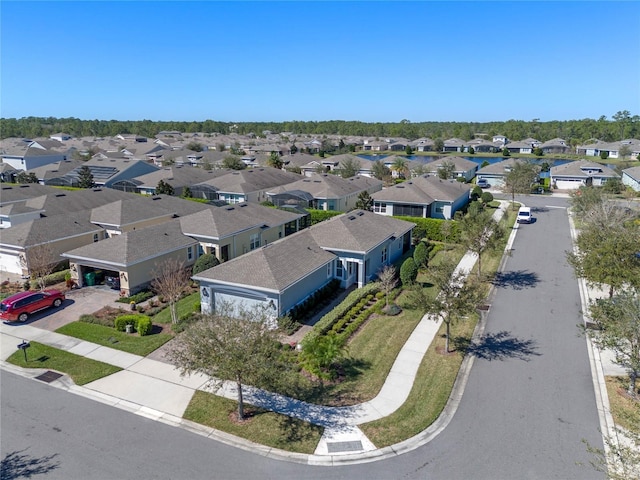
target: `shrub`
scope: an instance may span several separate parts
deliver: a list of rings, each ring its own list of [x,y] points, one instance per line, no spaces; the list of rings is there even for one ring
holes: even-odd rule
[[[290,315],[286,315],[278,318],[277,321],[278,329],[288,335],[291,335],[297,331],[301,327],[300,323],[292,319]]]
[[[444,248],[443,245],[439,244],[436,244],[430,249],[429,254],[429,260],[433,259],[439,251],[440,251]]]
[[[216,266],[220,263],[217,257],[213,254],[209,253],[210,254],[205,254],[199,257],[195,263],[193,267],[192,273],[195,275],[203,271],[207,270]]]
[[[403,286],[407,286],[412,285],[417,277],[418,272],[418,268],[415,261],[412,257],[408,257],[403,263],[400,269],[400,278]]]
[[[134,302],[135,304],[140,303],[154,296],[154,293],[150,291],[143,291],[128,297],[122,297],[117,300],[117,302],[122,303],[129,303]]]
[[[314,225],[317,223],[321,222],[333,217],[341,214],[343,212],[325,210],[309,209],[311,220],[311,224]]]
[[[137,332],[138,329],[138,322],[142,319],[148,319],[150,323],[150,319],[147,315],[133,314],[127,314],[119,316],[115,319],[114,324],[115,329],[122,332],[126,330],[126,325],[131,324]]]
[[[57,272],[44,276],[44,285],[49,286],[64,282],[65,282],[66,276],[69,272],[68,270],[65,270]],[[70,273],[69,276],[70,279]]]
[[[149,317],[145,315],[141,315],[137,322],[135,328],[140,336],[144,336],[149,335],[152,331],[152,322]]]
[[[421,241],[416,246],[413,254],[413,258],[418,268],[422,268],[427,266],[428,256],[428,248],[426,244]]]
[[[488,204],[494,200],[494,199],[493,195],[489,192],[483,192],[480,197],[482,202],[485,204]]]
[[[416,233],[416,228],[420,234],[419,240],[424,238],[435,241],[444,241],[444,235],[442,234],[441,227],[446,220],[430,218],[422,218],[402,216],[395,217],[396,218],[408,221],[416,224],[414,231],[414,239],[418,236]],[[460,228],[457,221],[449,221],[451,226],[450,232],[447,238],[447,242],[455,243],[459,240],[460,234]]]
[[[113,328],[114,327],[114,323],[113,319],[109,318],[105,318],[99,317],[89,314],[84,314],[79,317],[79,321],[81,322],[101,325]]]

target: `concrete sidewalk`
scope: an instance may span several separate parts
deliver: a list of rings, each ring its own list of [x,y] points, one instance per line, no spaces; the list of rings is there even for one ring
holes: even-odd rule
[[[72,387],[73,391],[152,418],[170,418],[174,423],[179,421],[196,390],[208,391],[233,400],[237,398],[236,385],[231,382],[224,382],[213,388],[207,378],[199,375],[181,376],[176,367],[167,363],[142,357],[27,325],[0,325],[1,355],[2,364],[17,349],[17,345],[23,340],[40,342],[69,352],[117,366],[124,370],[79,387]],[[329,407],[311,404],[251,387],[243,387],[243,393],[247,403],[325,427],[324,434],[316,450],[316,455],[343,455],[376,450],[375,445],[367,439],[358,426],[387,416],[396,411],[408,398],[421,361],[442,324],[425,314],[399,353],[378,395],[370,401],[358,405],[346,407]],[[466,275],[472,270],[478,257],[474,254],[466,253],[455,270]],[[495,220],[500,220],[509,202],[501,202],[501,206],[494,214]],[[68,380],[61,379],[57,381],[68,386]],[[40,372],[30,372],[35,378]]]
[[[237,398],[236,385],[225,381],[214,389],[203,375],[182,376],[176,367],[168,363],[142,357],[27,325],[0,325],[0,367],[34,378],[43,370],[24,370],[4,362],[17,349],[17,345],[23,340],[40,342],[72,353],[120,367],[121,371],[80,387],[75,385],[65,376],[51,384],[111,405],[151,418],[187,428],[241,446],[243,441],[181,419],[196,389],[206,391],[234,400]],[[442,323],[425,314],[399,353],[378,395],[370,401],[350,407],[329,407],[311,404],[251,387],[243,387],[244,398],[248,403],[325,427],[324,434],[316,449],[316,463],[322,463],[321,458],[328,456],[332,459],[356,453],[364,454],[375,451],[376,447],[357,426],[388,416],[396,411],[408,398],[421,362]],[[468,276],[477,261],[476,254],[466,253],[455,270]],[[473,363],[471,359],[462,369],[462,382],[458,392],[451,395],[459,399],[464,388],[465,376]],[[509,202],[503,201],[493,216],[498,221],[502,218]],[[507,251],[510,249],[518,229],[516,223],[507,244]],[[447,414],[452,416],[457,404],[454,400]]]

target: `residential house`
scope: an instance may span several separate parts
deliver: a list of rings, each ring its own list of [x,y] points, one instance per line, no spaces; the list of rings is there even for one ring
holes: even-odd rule
[[[295,204],[305,207],[317,209],[346,212],[355,208],[360,194],[365,191],[371,194],[382,189],[382,182],[371,177],[357,176],[345,179],[337,175],[313,173],[306,178],[297,181],[268,191],[267,195],[272,203],[278,206],[289,204]]]
[[[68,159],[65,152],[56,151],[41,145],[48,142],[36,142],[32,140],[11,138],[2,140],[0,144],[0,158],[1,162],[10,166],[19,171],[27,171],[45,165]]]
[[[480,138],[475,138],[477,139],[470,140],[467,145],[467,151],[469,151],[469,148],[473,148],[475,153],[491,153],[496,152],[499,148],[496,143]]]
[[[558,154],[571,153],[571,146],[567,144],[566,140],[559,138],[555,138],[542,143],[539,146],[545,154]]]
[[[89,168],[96,186],[111,187],[113,184],[122,180],[134,178],[144,174],[159,170],[158,167],[145,161],[126,158],[104,158],[96,157],[86,162],[60,177],[50,179],[45,182],[46,185],[59,186],[77,186],[81,168],[85,166]]]
[[[213,207],[179,218],[183,233],[195,239],[199,242],[200,253],[213,253],[220,261],[225,262],[251,251],[290,235],[308,226],[309,220],[308,215],[266,207],[257,204],[245,203]]]
[[[258,168],[234,171],[222,176],[194,185],[192,189],[193,198],[205,198],[211,200],[221,200],[230,204],[249,202],[260,203],[268,200],[266,192],[276,187],[299,180],[303,176],[271,167]]]
[[[541,145],[541,142],[532,138],[528,138],[520,141],[511,142],[506,145],[506,147],[510,153],[521,154],[532,154],[534,149]]]
[[[607,180],[620,177],[615,171],[605,165],[584,160],[570,162],[550,168],[550,177],[552,186],[560,190],[573,190],[583,186],[603,186]]]
[[[149,287],[154,277],[154,273],[167,261],[174,260],[181,263],[186,268],[192,267],[198,256],[198,242],[182,233],[178,220],[170,221],[140,229],[130,230],[95,243],[68,250],[61,256],[69,260],[72,278],[81,286],[91,285],[91,276],[97,277],[105,275],[119,278],[121,294],[129,296]]]
[[[640,166],[636,166],[638,167],[633,167],[622,170],[622,183],[630,187],[636,192],[640,192]]]
[[[333,218],[195,275],[194,279],[200,282],[201,308],[204,313],[214,312],[223,304],[230,305],[235,309],[259,308],[273,320],[284,315],[311,295],[334,279],[338,279],[343,287],[347,288],[354,284],[361,287],[373,279],[381,267],[397,260],[410,248],[413,223],[380,216],[359,209]]]
[[[191,189],[195,185],[202,182],[225,174],[230,172],[230,170],[213,170],[209,171],[199,168],[195,168],[188,166],[183,166],[173,165],[133,178],[121,180],[112,184],[111,188],[118,190],[143,194],[146,195],[155,195],[160,180],[174,188],[174,195],[181,196],[187,188]]]
[[[452,166],[452,172],[453,178],[462,178],[466,182],[471,181],[474,177],[478,168],[478,164],[477,163],[458,156],[451,156],[438,159],[432,162],[425,164],[425,168],[427,172],[433,173],[437,174],[443,166],[450,165]]]
[[[465,152],[465,141],[459,138],[449,138],[451,139],[444,140],[444,144],[443,151],[446,152]]]
[[[381,215],[392,216],[405,216],[429,218],[452,219],[456,211],[464,207],[469,201],[471,187],[467,184],[451,180],[445,180],[429,175],[422,175],[382,190],[373,194],[374,212]]]
[[[486,180],[490,188],[501,188],[505,183],[505,177],[511,170],[516,162],[522,161],[515,158],[507,158],[505,160],[488,165],[477,170],[476,177],[477,181],[481,179]]]
[[[429,152],[434,150],[434,142],[431,138],[423,137],[408,143],[415,151],[422,152]]]
[[[68,250],[102,240],[104,236],[104,230],[90,223],[88,212],[75,212],[61,215],[31,219],[2,230],[2,234],[0,238],[0,270],[25,275],[29,274],[29,264],[25,259],[29,257],[28,250],[43,248],[51,260],[51,264],[56,264],[62,262],[61,254]],[[14,203],[12,208],[20,208]]]

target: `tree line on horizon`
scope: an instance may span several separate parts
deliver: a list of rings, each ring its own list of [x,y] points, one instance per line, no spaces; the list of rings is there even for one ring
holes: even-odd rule
[[[503,135],[512,140],[520,140],[531,137],[543,142],[555,138],[563,138],[573,146],[586,143],[593,139],[611,142],[629,138],[640,138],[640,117],[625,110],[617,112],[609,119],[604,115],[597,119],[586,118],[578,120],[550,121],[544,122],[534,119],[530,121],[514,120],[487,122],[412,122],[408,120],[397,122],[368,122],[335,120],[327,121],[243,122],[225,122],[209,120],[188,122],[139,120],[135,121],[103,120],[83,120],[76,118],[36,117],[10,118],[0,118],[0,138],[18,137],[27,138],[45,137],[60,132],[77,137],[107,137],[122,134],[133,134],[145,137],[153,137],[162,131],[197,132],[208,134],[225,134],[237,133],[243,135],[252,133],[262,137],[264,132],[318,135],[365,136],[382,138],[397,137],[413,140],[423,137],[434,139],[458,138],[468,141],[483,133],[489,141],[495,135]]]

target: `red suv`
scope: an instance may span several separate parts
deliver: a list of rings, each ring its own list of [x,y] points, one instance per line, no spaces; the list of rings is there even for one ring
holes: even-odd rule
[[[61,292],[57,290],[47,290],[45,291],[28,291],[18,293],[4,299],[0,303],[0,319],[6,322],[25,322],[31,314],[49,307],[59,307],[65,299],[65,295]]]

